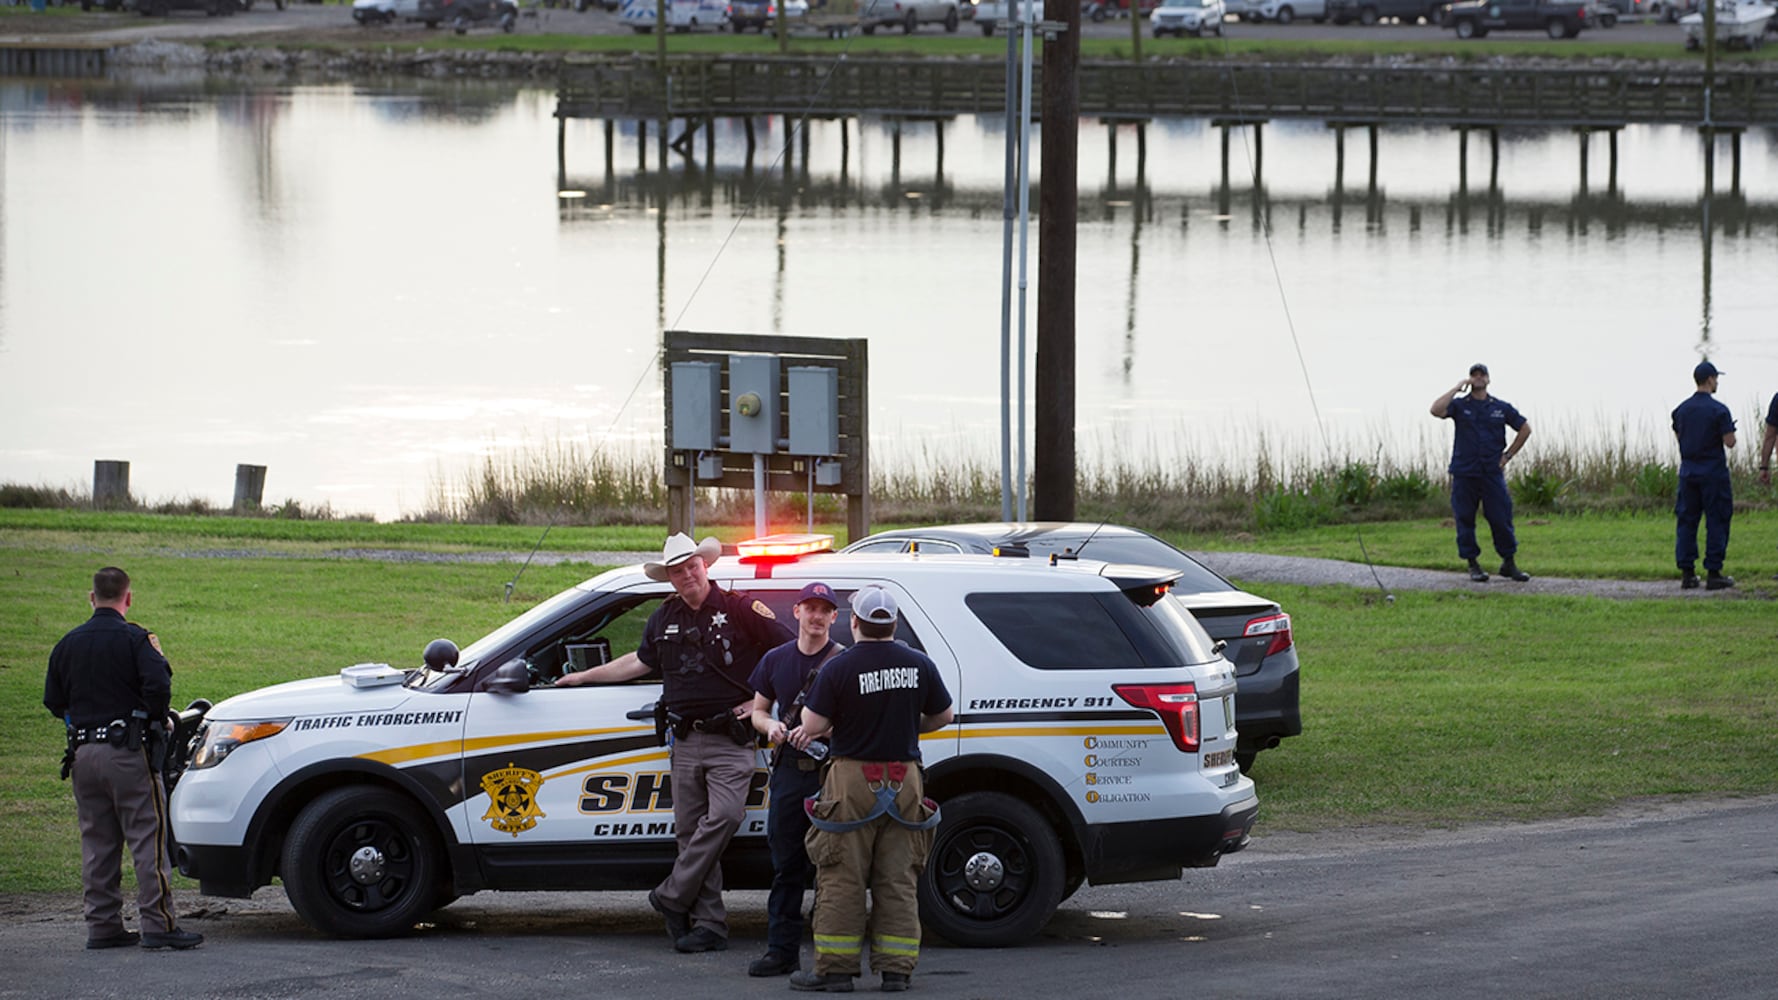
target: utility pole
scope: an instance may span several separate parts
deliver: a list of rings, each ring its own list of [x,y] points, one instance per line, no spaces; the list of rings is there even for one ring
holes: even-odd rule
[[[1074,520],[1076,507],[1075,393],[1076,385],[1076,292],[1079,96],[1077,83],[1081,15],[1079,3],[1066,2],[1059,5],[1063,29],[1046,37],[1043,47],[1039,232],[1037,347],[1035,367],[1035,454],[1033,466],[1033,517],[1038,520]]]

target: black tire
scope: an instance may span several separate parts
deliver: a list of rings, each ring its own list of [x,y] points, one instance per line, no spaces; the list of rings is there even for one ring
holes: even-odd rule
[[[1367,5],[1368,6],[1361,7],[1358,19],[1360,24],[1364,26],[1373,26],[1377,24],[1379,19],[1379,14],[1376,7]]]
[[[1476,22],[1469,18],[1463,18],[1456,21],[1453,26],[1457,38],[1466,40],[1479,37]]]
[[[910,9],[907,13],[902,25],[905,34],[912,34],[918,29],[918,18],[916,12]]]
[[[874,35],[876,29],[876,25],[867,25],[862,28],[864,34],[868,36],[870,35]]]
[[[419,916],[435,907],[448,878],[440,871],[439,852],[429,822],[412,801],[383,787],[349,786],[328,791],[305,806],[290,829],[283,851],[280,873],[293,908],[304,921],[323,933],[352,937],[386,937],[407,932]]]
[[[1568,38],[1568,28],[1564,21],[1559,18],[1550,18],[1546,24],[1546,32],[1549,38],[1558,40]]]
[[[1090,16],[1092,23],[1101,23],[1107,18],[1103,5],[1093,7]]]
[[[453,31],[459,36],[466,35],[470,24],[464,16],[459,16],[453,20],[451,27]]]
[[[745,26],[742,22],[731,22],[731,26],[733,33],[740,34],[744,32]]]
[[[1293,21],[1295,16],[1293,9],[1287,5],[1279,8],[1276,19],[1278,24],[1283,25],[1289,25]]]
[[[1600,23],[1601,27],[1608,29],[1615,27],[1618,22],[1618,15],[1614,12],[1605,12],[1600,15]]]
[[[921,916],[924,924],[958,946],[999,947],[1024,943],[1034,937],[1053,914],[1062,897],[1067,875],[1059,838],[1046,820],[1033,808],[1012,796],[995,792],[971,792],[942,803],[943,818],[918,887]]]
[[[436,19],[424,20],[424,25],[429,29],[434,29],[438,28],[441,22]],[[638,29],[646,31],[650,29]]]
[[[83,12],[90,12],[92,8],[93,4],[92,0],[81,0],[80,6]]]
[[[958,29],[960,25],[960,16],[956,8],[952,7],[947,13],[944,22],[944,30],[948,33],[955,33]]]
[[[993,37],[995,30],[993,23],[984,23],[979,26],[983,36],[986,37]]]

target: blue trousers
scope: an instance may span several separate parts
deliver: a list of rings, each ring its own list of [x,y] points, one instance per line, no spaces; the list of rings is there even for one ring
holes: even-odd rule
[[[804,808],[804,799],[819,792],[821,785],[820,771],[801,771],[792,760],[787,759],[771,772],[767,836],[774,873],[768,898],[768,951],[794,956],[800,953],[804,924],[802,906],[805,890],[813,888],[815,872],[806,851],[804,840],[810,826]]]
[[[1479,506],[1489,526],[1495,551],[1504,559],[1512,557],[1517,548],[1512,519],[1512,503],[1503,472],[1474,476],[1452,476],[1451,502],[1456,528],[1458,555],[1465,560],[1475,560],[1481,553],[1476,534],[1476,514]]]
[[[1726,469],[1719,473],[1700,476],[1680,476],[1675,511],[1677,523],[1676,564],[1684,572],[1695,572],[1695,564],[1698,553],[1697,530],[1701,517],[1706,523],[1704,565],[1707,571],[1720,571],[1723,567],[1730,535],[1730,523],[1732,515],[1732,491],[1730,477]]]

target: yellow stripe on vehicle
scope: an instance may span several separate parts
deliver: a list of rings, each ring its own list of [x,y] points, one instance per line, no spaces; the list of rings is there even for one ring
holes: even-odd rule
[[[1029,726],[997,726],[991,727],[961,726],[961,732],[954,734],[956,738],[1063,736],[1075,737],[1119,735],[1166,737],[1166,730],[1158,725],[1074,726],[1049,726],[1038,724]],[[949,738],[953,736],[948,730],[942,730],[937,733],[924,735],[921,739],[938,738]]]
[[[652,727],[620,727],[495,736],[450,740],[386,749],[358,755],[360,759],[395,765],[437,756],[456,755],[489,749],[527,744],[625,733],[636,734],[652,733]]]

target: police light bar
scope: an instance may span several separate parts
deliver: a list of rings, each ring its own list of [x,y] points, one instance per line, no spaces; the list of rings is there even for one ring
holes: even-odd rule
[[[791,559],[811,553],[829,551],[833,549],[833,536],[826,534],[792,533],[782,533],[763,536],[739,542],[736,547],[740,558],[744,560],[775,559]]]

